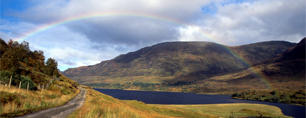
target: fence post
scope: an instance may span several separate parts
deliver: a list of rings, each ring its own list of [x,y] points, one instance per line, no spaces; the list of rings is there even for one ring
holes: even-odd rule
[[[27,84],[27,93],[28,91],[29,85],[29,81]]]
[[[11,83],[12,76],[10,78],[9,87],[10,89]]]
[[[21,87],[21,80],[19,84],[19,90]]]
[[[43,91],[43,87],[42,85],[41,92],[42,94]]]

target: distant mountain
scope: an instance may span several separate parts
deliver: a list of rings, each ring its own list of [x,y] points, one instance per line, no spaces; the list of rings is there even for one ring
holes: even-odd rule
[[[252,65],[269,59],[285,51],[296,44],[283,41],[270,41],[268,42],[263,42],[233,47],[209,42],[170,42],[157,44],[152,46],[143,48],[137,51],[121,55],[111,60],[102,62],[98,64],[90,66],[85,66],[77,68],[71,68],[66,70],[62,74],[75,80],[80,83],[114,83],[137,82],[166,83],[172,83],[176,81],[193,81],[207,78],[222,74],[235,72],[246,68]]]
[[[271,89],[291,91],[298,90],[305,90],[305,38],[303,38],[298,44],[292,47],[280,54],[272,58],[257,64],[253,65],[252,67],[235,72],[222,75],[218,75],[204,80],[197,81],[197,85],[202,85],[202,87],[197,88],[192,92],[203,93],[214,92],[218,92],[229,93],[234,91],[251,90],[262,90]]]
[[[274,79],[276,79],[275,76],[279,76],[280,77],[279,80],[284,81],[300,80],[305,80],[305,38],[303,38],[298,44],[292,47],[283,53],[278,55],[274,58],[268,60],[258,64],[256,65],[259,67],[263,66],[265,68],[261,70],[265,75],[269,77],[269,78],[274,77]]]

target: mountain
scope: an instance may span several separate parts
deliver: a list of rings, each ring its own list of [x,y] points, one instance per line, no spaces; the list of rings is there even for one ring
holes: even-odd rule
[[[263,62],[258,64],[257,67],[264,67],[262,70],[263,73],[270,78],[274,77],[275,80],[277,76],[278,77],[282,78],[281,81],[303,80],[305,80],[305,38],[303,38],[298,44],[292,47],[286,51],[281,54],[277,55],[276,57]]]
[[[263,42],[239,46],[227,46],[210,42],[169,42],[157,44],[149,47],[146,47],[136,51],[121,55],[111,60],[101,62],[95,65],[76,68],[70,68],[63,72],[64,75],[73,79],[82,84],[87,83],[114,83],[137,82],[164,83],[172,83],[176,81],[191,81],[208,78],[217,75],[233,72],[244,69],[252,65],[273,57],[285,51],[296,44],[283,41],[269,41],[267,42]]]
[[[199,93],[216,92],[229,92],[247,90],[280,90],[288,91],[303,90],[305,89],[305,38],[303,38],[298,44],[292,47],[280,54],[272,58],[262,62],[255,64],[251,67],[235,72],[222,75],[218,75],[204,80],[197,81],[196,85],[197,84],[202,86],[193,90],[193,92]]]

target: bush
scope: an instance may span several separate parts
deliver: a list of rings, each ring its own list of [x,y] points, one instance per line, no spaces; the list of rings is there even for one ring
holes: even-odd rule
[[[27,76],[20,76],[21,80],[21,88],[26,89],[27,89],[27,86],[29,82],[29,90],[34,90],[35,89],[34,82]]]
[[[233,97],[239,97],[240,95],[237,91],[236,93],[231,96]]]
[[[64,89],[63,90],[62,88],[61,93],[65,95],[69,95],[70,93],[68,90]]]
[[[243,99],[244,98],[246,97],[246,92],[243,91],[240,95]]]
[[[280,93],[278,91],[275,90],[269,94],[273,95],[278,95]]]
[[[9,83],[10,76],[14,75],[13,74],[12,72],[4,70],[0,71],[0,81],[7,83]]]

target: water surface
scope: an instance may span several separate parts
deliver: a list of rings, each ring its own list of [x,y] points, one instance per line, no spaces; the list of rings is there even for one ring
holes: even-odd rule
[[[230,96],[226,95],[208,95],[189,93],[167,92],[145,91],[133,91],[129,90],[109,89],[94,89],[100,92],[114,97],[115,98],[123,100],[134,100],[141,101],[148,104],[211,104],[232,103],[250,103],[263,104],[275,106],[279,107],[285,115],[294,117],[299,118],[305,118],[305,107],[303,106],[292,105],[283,103],[276,103],[257,101],[232,99]]]

